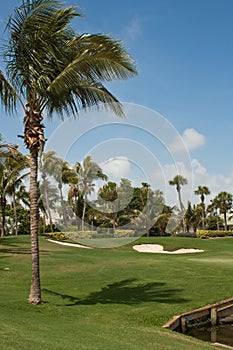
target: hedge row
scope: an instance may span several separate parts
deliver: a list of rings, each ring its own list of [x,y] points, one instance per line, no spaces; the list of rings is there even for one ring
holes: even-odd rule
[[[64,235],[64,236],[69,239],[73,240],[80,239],[86,239],[111,238],[111,237],[115,238],[134,237],[134,230],[122,230],[118,229],[120,230],[115,230],[114,234],[112,233],[106,233],[104,230],[101,234],[101,230],[99,233],[96,231],[88,230],[90,231],[67,232]]]
[[[233,236],[233,231],[215,230],[198,230],[196,233],[197,238],[204,238],[221,237],[228,237]]]

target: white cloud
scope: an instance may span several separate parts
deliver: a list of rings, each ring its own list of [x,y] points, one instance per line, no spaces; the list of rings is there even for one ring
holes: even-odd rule
[[[185,130],[181,136],[177,136],[170,145],[169,147],[171,151],[176,152],[180,152],[185,150],[185,146],[188,151],[190,151],[196,149],[203,146],[204,145],[206,140],[204,135],[203,135],[194,129],[193,128],[189,128]]]
[[[111,177],[112,176],[113,178],[120,179],[129,175],[130,171],[130,162],[128,158],[124,157],[115,157],[117,158],[112,158],[106,161],[105,163],[101,164],[101,167],[104,173],[105,173]]]
[[[138,17],[134,17],[131,21],[126,28],[126,32],[127,36],[131,39],[135,39],[139,37],[141,35],[142,31],[141,25],[139,21]]]
[[[210,195],[206,197],[206,203],[208,204],[210,200],[214,198],[219,192],[225,191],[233,194],[233,171],[227,175],[219,174],[209,173],[205,166],[200,163],[198,159],[192,159],[191,162],[192,167],[188,169],[183,162],[168,164],[164,165],[163,169],[163,173],[159,172],[154,172],[151,177],[153,179],[153,183],[151,183],[152,188],[158,188],[163,190],[167,204],[172,206],[175,205],[179,206],[177,194],[175,186],[169,186],[169,180],[173,179],[175,175],[179,174],[188,180],[188,184],[183,186],[182,187],[181,192],[183,204],[186,206],[188,201],[191,201],[193,203],[199,203],[200,199],[199,196],[195,195],[194,192],[198,187],[199,185],[208,187],[211,193]]]

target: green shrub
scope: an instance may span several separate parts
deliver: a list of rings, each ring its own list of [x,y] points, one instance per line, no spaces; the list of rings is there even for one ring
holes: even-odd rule
[[[90,231],[86,231],[68,232],[66,234],[69,239],[77,240],[75,239],[87,239],[96,238],[97,234],[97,232],[96,231],[88,230]]]
[[[118,229],[120,230],[115,230],[114,237],[117,238],[132,237],[134,237],[134,230],[122,230]]]
[[[67,235],[61,232],[47,232],[44,234],[42,235],[48,239],[50,239],[60,241],[64,241],[68,239]]]
[[[203,238],[201,239],[209,238],[220,237],[224,237],[233,236],[233,231],[215,230],[198,230],[196,233],[197,238]]]

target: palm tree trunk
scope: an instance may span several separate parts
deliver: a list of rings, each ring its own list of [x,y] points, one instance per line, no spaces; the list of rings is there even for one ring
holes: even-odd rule
[[[2,218],[2,224],[1,237],[5,236],[6,231],[5,230],[5,222],[6,216],[5,212],[6,208],[6,200],[4,196],[2,197],[1,198],[1,202]]]
[[[30,210],[31,244],[32,268],[32,272],[31,287],[28,302],[32,304],[37,304],[41,303],[40,273],[39,266],[39,244],[38,240],[39,224],[39,219],[38,196],[38,187],[37,183],[38,167],[38,150],[33,148],[30,151],[30,201]]]
[[[44,192],[45,202],[46,207],[45,209],[48,215],[50,228],[51,232],[53,232],[53,224],[51,212],[49,204],[48,195],[46,183],[45,181],[45,192],[44,190],[45,194]]]
[[[202,229],[205,230],[205,205],[202,201],[201,205],[202,207]]]
[[[86,208],[86,198],[84,198],[83,209],[82,216],[82,220],[81,229],[83,233],[84,230],[84,223]]]
[[[177,188],[178,196],[180,207],[181,212],[183,215],[184,211],[184,206],[181,199],[181,195],[180,188]],[[183,217],[182,224],[182,229],[184,233],[187,231],[186,227],[186,223],[184,218]]]
[[[15,226],[15,235],[18,235],[18,220],[17,215],[16,204],[15,195],[15,191],[13,191],[12,196],[12,202],[14,214]]]
[[[229,230],[228,229],[227,224],[227,219],[226,210],[224,213],[224,221],[225,231]]]
[[[67,230],[68,226],[67,211],[65,206],[64,203],[62,188],[62,184],[59,184],[58,186],[60,194],[60,199],[62,211],[63,216],[64,224]]]

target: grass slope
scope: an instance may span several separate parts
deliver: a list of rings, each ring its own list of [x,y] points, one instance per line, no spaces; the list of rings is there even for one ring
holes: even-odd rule
[[[41,254],[41,279],[44,304],[39,306],[32,306],[27,303],[30,283],[31,270],[29,237],[25,236],[0,238],[0,334],[1,350],[75,350],[144,350],[205,350],[222,348],[186,336],[162,329],[162,325],[175,315],[232,296],[233,284],[232,274],[233,260],[233,238],[227,238],[204,240],[185,238],[160,237],[156,238],[141,238],[137,243],[155,243],[164,245],[166,251],[181,248],[194,248],[205,249],[204,254],[170,255],[138,253],[131,248],[133,244],[113,249],[97,249],[89,250],[62,246],[40,239]]]

